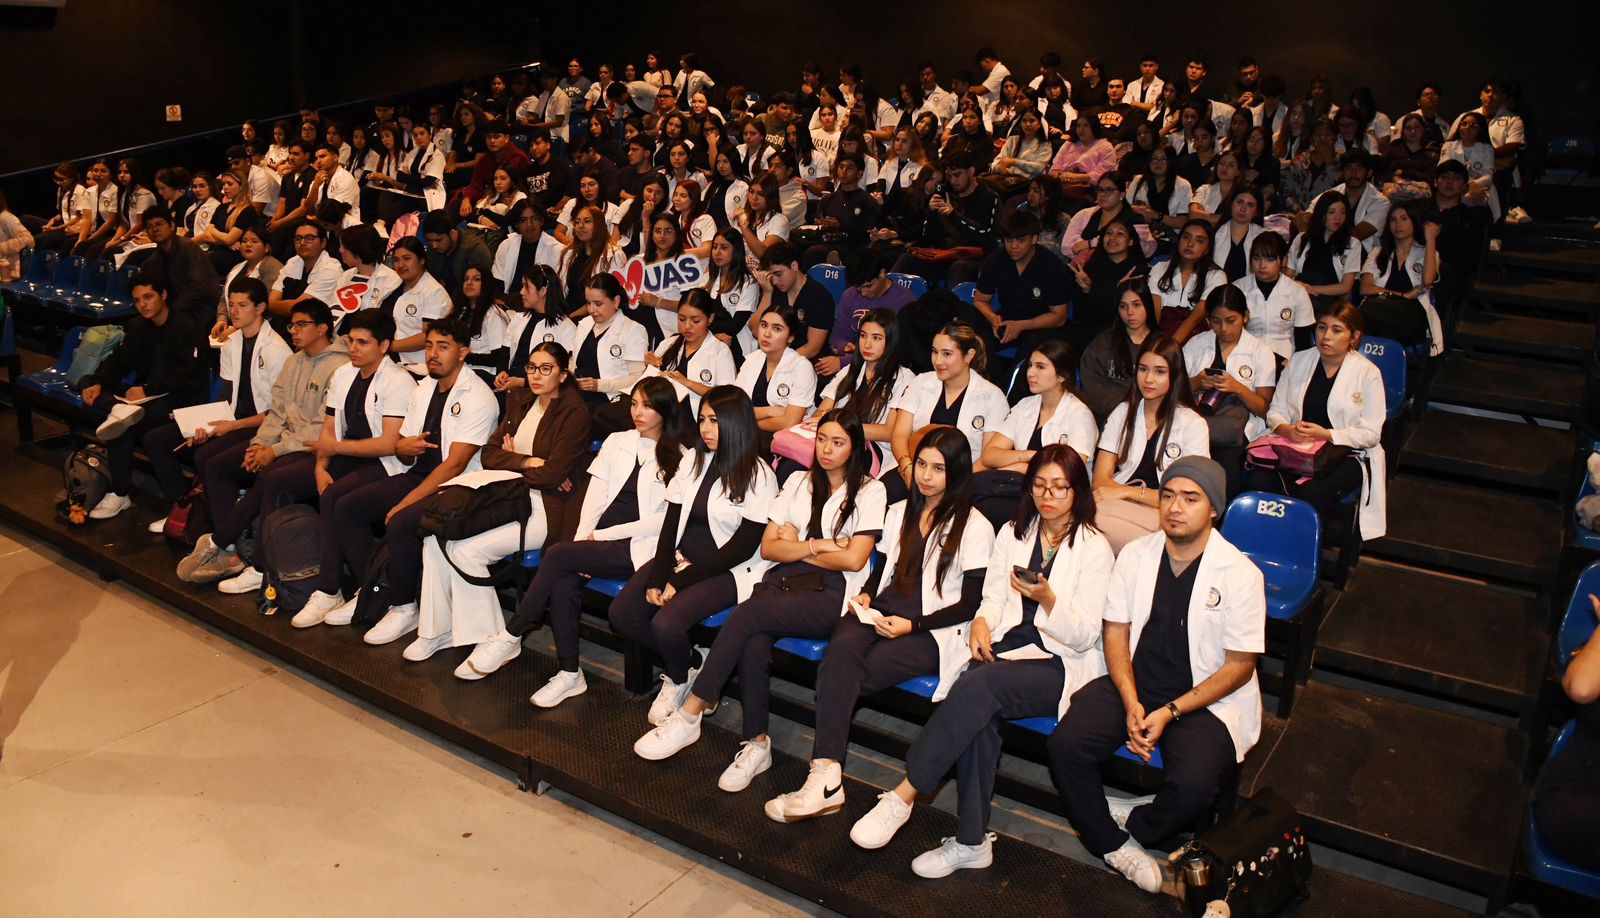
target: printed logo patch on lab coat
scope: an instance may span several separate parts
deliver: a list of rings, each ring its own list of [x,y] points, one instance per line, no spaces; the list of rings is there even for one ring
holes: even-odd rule
[[[459,402],[451,406],[450,412],[452,416],[460,416],[462,409],[462,404]]]
[[[1239,376],[1247,381],[1253,377],[1253,368],[1249,365],[1242,365],[1239,370]]]
[[[1209,589],[1206,604],[1207,608],[1219,608],[1222,598],[1218,589],[1214,587]]]
[[[984,429],[986,422],[985,417],[981,415],[974,417],[972,423],[974,429],[979,430]]]
[[[1362,405],[1364,402],[1364,395],[1359,391],[1353,392],[1351,398],[1353,403],[1358,406]]]
[[[1287,322],[1292,320],[1293,314],[1291,307],[1286,307],[1280,310],[1280,319]]]
[[[708,384],[712,382],[713,376],[712,372],[708,369],[702,369],[699,373],[700,381]]]
[[[623,350],[622,346],[619,344],[614,344],[610,346],[608,351],[611,357],[618,358],[622,356]]]
[[[1170,459],[1177,459],[1181,454],[1181,449],[1180,445],[1174,442],[1169,442],[1166,446],[1164,450],[1165,455]]]
[[[416,316],[418,312],[418,307],[414,304],[408,304],[406,307],[406,316]]]
[[[789,396],[791,390],[789,384],[780,383],[776,388],[776,392],[779,397],[783,397],[785,398]]]

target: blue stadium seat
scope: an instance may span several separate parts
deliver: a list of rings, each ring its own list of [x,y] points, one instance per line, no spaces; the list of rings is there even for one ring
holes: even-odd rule
[[[822,658],[828,645],[828,641],[789,637],[780,639],[774,642],[774,647],[795,656],[818,663]]]
[[[1404,406],[1407,389],[1407,369],[1405,348],[1398,342],[1380,337],[1367,337],[1362,340],[1361,353],[1378,366],[1384,382],[1386,402],[1386,419],[1392,420],[1399,414]]]
[[[591,578],[586,585],[588,589],[610,597],[615,598],[626,584],[626,580],[616,580],[596,578]]]
[[[57,261],[51,282],[48,286],[40,289],[26,299],[32,304],[59,311],[66,311],[68,301],[78,293],[78,284],[83,275],[87,260],[82,256],[73,256]]]
[[[1581,550],[1600,553],[1600,534],[1584,526],[1579,522],[1576,512],[1576,502],[1596,493],[1585,472],[1569,521],[1570,534],[1572,543]],[[1590,439],[1587,444],[1587,454],[1591,454],[1600,448],[1600,440]]]
[[[1596,630],[1596,617],[1588,597],[1591,594],[1600,595],[1600,562],[1594,562],[1584,569],[1575,584],[1557,636],[1557,678],[1562,677],[1572,656],[1593,637]]]
[[[25,374],[17,380],[17,387],[39,394],[81,405],[81,398],[67,378],[67,371],[71,364],[74,352],[87,329],[81,326],[70,329],[65,335],[57,363],[49,368]]]
[[[1527,824],[1527,860],[1530,873],[1542,882],[1589,898],[1600,899],[1600,874],[1591,873],[1554,857],[1546,848],[1538,828],[1537,822],[1530,807]],[[1565,747],[1576,727],[1576,721],[1569,721],[1560,732],[1552,746],[1550,754],[1552,758]],[[1592,629],[1594,618],[1592,610],[1588,608],[1585,594],[1585,607],[1582,611],[1589,620]]]
[[[520,566],[524,568],[537,568],[540,564],[543,553],[539,550],[532,550],[523,552],[520,562]]]
[[[938,684],[938,676],[929,675],[927,676],[916,677],[899,684],[898,688],[911,694],[927,699],[931,699]]]
[[[20,304],[39,306],[42,302],[42,295],[51,287],[57,266],[60,260],[58,253],[51,250],[36,252],[30,260],[28,270],[24,277],[6,287],[6,297]]]
[[[100,258],[84,262],[74,291],[59,291],[49,298],[49,305],[53,308],[75,314],[93,314],[92,304],[98,300],[103,299],[111,276],[116,271],[110,263]]]
[[[714,629],[719,628],[726,623],[730,616],[734,607],[730,607],[704,619],[700,623],[701,626]]]
[[[103,294],[88,297],[79,304],[84,315],[100,320],[118,318],[132,315],[134,311],[131,299],[131,279],[136,271],[135,267],[126,265],[109,273]]]
[[[827,290],[836,304],[848,287],[843,267],[841,266],[824,263],[813,266],[807,273],[809,279],[818,283]]]
[[[892,272],[887,275],[894,283],[910,292],[913,297],[919,298],[926,294],[930,285],[926,279],[916,275]]]
[[[1304,609],[1316,591],[1320,554],[1321,524],[1316,512],[1307,502],[1295,498],[1259,492],[1244,492],[1231,503],[1223,520],[1222,535],[1247,555],[1262,571],[1266,584],[1268,616],[1282,621],[1292,618]]]
[[[952,293],[958,298],[964,302],[969,304],[973,303],[976,290],[976,283],[968,281],[958,285],[952,289]]]

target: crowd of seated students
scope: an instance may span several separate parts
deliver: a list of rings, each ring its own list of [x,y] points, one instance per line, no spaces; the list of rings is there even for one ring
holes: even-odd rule
[[[530,700],[546,708],[585,691],[576,620],[587,578],[623,581],[608,610],[615,631],[658,655],[664,672],[637,754],[665,760],[692,742],[735,671],[742,687],[744,744],[717,784],[737,793],[771,764],[766,697],[771,646],[785,636],[829,641],[818,676],[818,730],[810,778],[765,806],[782,823],[838,811],[850,716],[858,698],[919,675],[938,675],[936,714],[911,748],[905,777],[850,833],[859,846],[881,848],[953,765],[960,785],[960,832],[912,865],[924,877],[991,863],[988,817],[1003,718],[1059,717],[1049,753],[1068,813],[1091,851],[1150,892],[1161,871],[1146,851],[1208,814],[1222,774],[1255,743],[1262,713],[1253,669],[1265,629],[1262,576],[1214,527],[1245,487],[1299,496],[1326,516],[1354,496],[1362,538],[1385,532],[1384,385],[1358,344],[1375,326],[1437,353],[1495,208],[1516,199],[1515,155],[1522,136],[1510,88],[1490,80],[1477,109],[1444,126],[1436,87],[1424,86],[1416,111],[1391,121],[1361,88],[1337,108],[1320,77],[1301,101],[1247,60],[1233,88],[1212,87],[1202,60],[1168,83],[1151,57],[1134,80],[1111,79],[1091,60],[1074,88],[1052,54],[1023,82],[987,47],[947,91],[930,64],[887,101],[850,66],[830,83],[808,62],[802,87],[754,108],[740,86],[711,106],[714,81],[687,55],[678,70],[603,67],[591,82],[577,60],[539,81],[515,73],[418,122],[383,102],[369,126],[324,123],[313,109],[263,135],[249,123],[216,176],[163,168],[149,193],[133,160],[57,169],[59,212],[33,226],[35,244],[107,258],[146,246],[125,345],[82,386],[83,402],[153,398],[111,441],[112,490],[89,516],[104,520],[131,508],[133,450],[142,444],[169,504],[184,492],[187,456],[215,526],[177,566],[181,579],[243,594],[263,583],[243,538],[278,506],[315,502],[320,514],[320,574],[293,626],[349,625],[381,531],[389,559],[387,611],[363,636],[373,646],[405,639],[409,662],[459,647],[458,678],[482,680],[517,656],[528,633],[550,623],[561,671]],[[527,485],[528,517],[450,542],[419,535],[419,519],[442,486],[481,470]],[[1101,800],[1097,765],[1123,744],[1146,759],[1162,741],[1169,784],[1151,803]],[[1245,445],[1264,434],[1349,448],[1324,474],[1304,479],[1245,464]],[[704,260],[703,284],[630,297],[617,269],[687,254]],[[544,560],[509,621],[484,576],[500,558],[538,548]],[[205,350],[214,348],[230,417],[184,438],[171,410],[205,401]],[[841,297],[805,269],[826,260],[844,266]],[[698,622],[731,609],[709,649],[692,644]],[[894,283],[894,270],[935,282],[921,298]]]

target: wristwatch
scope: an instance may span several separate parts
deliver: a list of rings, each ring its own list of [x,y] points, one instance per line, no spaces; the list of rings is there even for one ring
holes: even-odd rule
[[[1165,706],[1171,715],[1174,723],[1181,719],[1181,713],[1176,704],[1175,701],[1169,701]]]

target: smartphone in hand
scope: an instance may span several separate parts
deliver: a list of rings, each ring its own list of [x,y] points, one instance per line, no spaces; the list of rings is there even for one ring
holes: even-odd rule
[[[1012,568],[1013,575],[1019,580],[1030,585],[1035,584],[1041,581],[1042,577],[1039,573],[1023,567],[1014,565]]]

